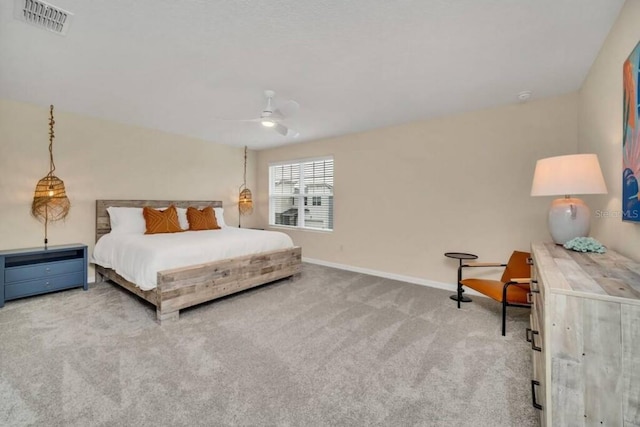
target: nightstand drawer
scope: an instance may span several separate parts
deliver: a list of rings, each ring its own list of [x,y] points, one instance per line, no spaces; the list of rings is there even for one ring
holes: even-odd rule
[[[5,283],[7,286],[16,282],[30,280],[40,278],[45,278],[57,275],[64,274],[82,272],[84,269],[84,259],[77,259],[73,260],[35,264],[17,267],[10,267],[5,270]]]
[[[63,289],[74,287],[79,287],[84,285],[84,270],[78,272],[33,280],[12,284],[5,285],[5,299],[12,299]]]

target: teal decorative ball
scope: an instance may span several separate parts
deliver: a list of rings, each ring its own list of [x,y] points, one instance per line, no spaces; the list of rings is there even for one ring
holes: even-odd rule
[[[593,238],[589,237],[576,237],[566,242],[564,245],[565,248],[580,252],[606,253],[606,249],[600,242]]]

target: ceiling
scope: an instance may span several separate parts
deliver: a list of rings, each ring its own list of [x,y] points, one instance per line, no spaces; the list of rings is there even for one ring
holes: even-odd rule
[[[623,0],[191,0],[112,0],[108,1],[52,0],[47,1],[74,14],[67,36],[57,35],[13,19],[13,0],[0,1],[0,97],[47,106],[52,103],[59,110],[201,138],[213,142],[259,149],[351,133],[423,119],[517,102],[519,91],[532,90],[532,100],[578,90],[621,8]],[[264,89],[276,90],[276,103],[294,98],[300,105],[298,113],[283,122],[301,134],[296,138],[283,136],[256,123],[219,120],[257,118],[264,107]]]

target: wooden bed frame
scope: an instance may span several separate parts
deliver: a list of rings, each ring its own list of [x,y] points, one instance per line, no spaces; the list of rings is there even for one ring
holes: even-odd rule
[[[301,270],[301,247],[294,247],[286,249],[266,252],[158,272],[156,289],[144,291],[112,270],[95,264],[96,283],[102,282],[105,278],[112,281],[156,306],[157,319],[159,323],[179,319],[179,310],[283,278],[299,274]],[[145,207],[161,208],[173,205],[183,208],[191,206],[203,207],[205,206],[222,207],[222,201],[168,201],[146,200],[96,200],[96,242],[111,230],[109,216],[106,209],[110,206],[119,207]]]

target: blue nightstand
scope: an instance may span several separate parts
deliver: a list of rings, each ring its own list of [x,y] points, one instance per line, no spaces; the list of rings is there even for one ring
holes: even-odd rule
[[[87,246],[80,244],[70,244],[36,248],[0,251],[0,307],[4,306],[4,301],[71,288],[80,287],[87,291]]]

